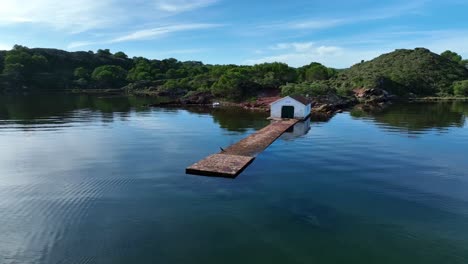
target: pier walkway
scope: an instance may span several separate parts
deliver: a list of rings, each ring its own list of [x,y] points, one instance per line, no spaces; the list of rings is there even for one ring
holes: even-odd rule
[[[217,154],[212,155],[194,164],[186,169],[186,173],[190,174],[211,176],[228,177],[233,178],[239,175],[247,166],[251,164],[257,154],[261,153],[265,149],[290,128],[296,124],[299,120],[293,119],[272,121],[272,123],[266,127],[243,139],[227,148],[223,151]]]

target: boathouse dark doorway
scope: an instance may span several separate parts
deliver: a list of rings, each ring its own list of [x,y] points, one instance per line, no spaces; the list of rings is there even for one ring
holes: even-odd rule
[[[281,114],[281,118],[294,118],[294,106],[282,106]]]

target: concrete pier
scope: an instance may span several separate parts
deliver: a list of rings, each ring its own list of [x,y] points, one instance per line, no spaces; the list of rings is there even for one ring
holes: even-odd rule
[[[295,119],[289,119],[287,120],[282,120],[272,121],[272,123],[266,127],[243,139],[227,148],[223,151],[217,154],[212,155],[194,164],[186,169],[186,174],[226,177],[233,178],[237,176],[247,167],[252,163],[256,155],[260,153],[265,149],[290,128],[296,124],[299,121]]]

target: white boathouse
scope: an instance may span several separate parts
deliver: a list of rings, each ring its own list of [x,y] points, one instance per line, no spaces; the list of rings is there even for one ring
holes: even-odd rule
[[[276,101],[270,104],[271,118],[293,118],[302,120],[306,118],[310,115],[311,111],[311,101],[305,97],[299,96],[287,96]]]

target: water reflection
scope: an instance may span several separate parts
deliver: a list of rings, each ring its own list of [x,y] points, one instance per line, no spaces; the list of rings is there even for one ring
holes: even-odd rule
[[[305,120],[297,123],[283,134],[280,139],[287,140],[293,140],[297,138],[305,136],[310,130],[311,119],[309,117]]]
[[[221,107],[191,106],[189,107],[185,107],[184,110],[201,115],[209,115],[213,117],[214,122],[220,125],[220,127],[228,131],[237,132],[245,132],[250,129],[258,130],[264,127],[270,123],[267,119],[268,113],[260,111],[256,111],[248,110],[237,107]]]
[[[75,123],[91,122],[97,119],[108,125],[116,120],[127,120],[131,112],[142,113],[148,113],[154,111],[170,112],[177,113],[182,108],[150,108],[146,106],[168,99],[159,98],[124,96],[105,97],[92,95],[56,94],[38,94],[26,96],[0,96],[0,123],[3,129],[13,128],[32,129],[57,129]],[[441,102],[437,103],[402,103],[396,104],[380,112],[369,113],[356,108],[351,111],[351,117],[371,121],[385,130],[407,134],[420,134],[430,130],[436,130],[440,133],[444,133],[449,127],[464,127],[468,113],[468,104],[464,102]],[[183,109],[189,113],[208,116],[223,129],[230,132],[243,133],[249,130],[258,130],[268,125],[267,113],[234,108],[188,107]],[[311,122],[329,122],[314,116],[312,120],[297,124],[292,132],[284,134],[283,139],[293,139],[307,134]]]
[[[85,120],[91,121],[99,117],[103,123],[112,123],[116,117],[121,120],[128,118],[130,111],[145,113],[153,110],[146,106],[166,100],[166,98],[136,97],[130,96],[122,96],[104,97],[92,95],[86,95],[64,94],[54,93],[56,94],[40,94],[25,96],[0,96],[0,124],[19,124],[28,127],[44,124],[58,124],[63,125],[68,123],[81,122]],[[245,132],[250,129],[258,130],[268,124],[267,117],[267,113],[256,111],[251,111],[238,108],[217,108],[192,106],[183,109],[187,112],[202,115],[210,115],[223,129],[234,132]],[[157,111],[170,112],[176,112],[181,110],[181,108],[158,108]]]
[[[133,109],[137,111],[145,110],[145,106],[161,99],[149,98],[139,98],[130,96],[101,97],[90,95],[56,94],[37,94],[39,95],[21,96],[0,96],[0,118],[14,120],[30,120],[43,117],[58,116],[67,116],[68,113],[75,110],[84,109],[106,113],[123,112],[128,112]]]
[[[355,107],[351,112],[351,116],[355,118],[370,120],[376,123],[380,126],[388,130],[416,134],[424,133],[426,131],[434,129],[442,133],[451,127],[464,127],[468,110],[468,104],[461,102],[440,102],[436,103],[402,103],[396,104],[380,112],[369,113]]]
[[[243,132],[247,131],[247,129],[253,129],[257,130],[262,128],[269,124],[269,121],[267,120],[268,114],[264,112],[256,111],[250,111],[241,109],[219,108],[215,108],[212,113],[213,118],[215,122],[219,124],[221,128],[228,130],[228,131]]]

